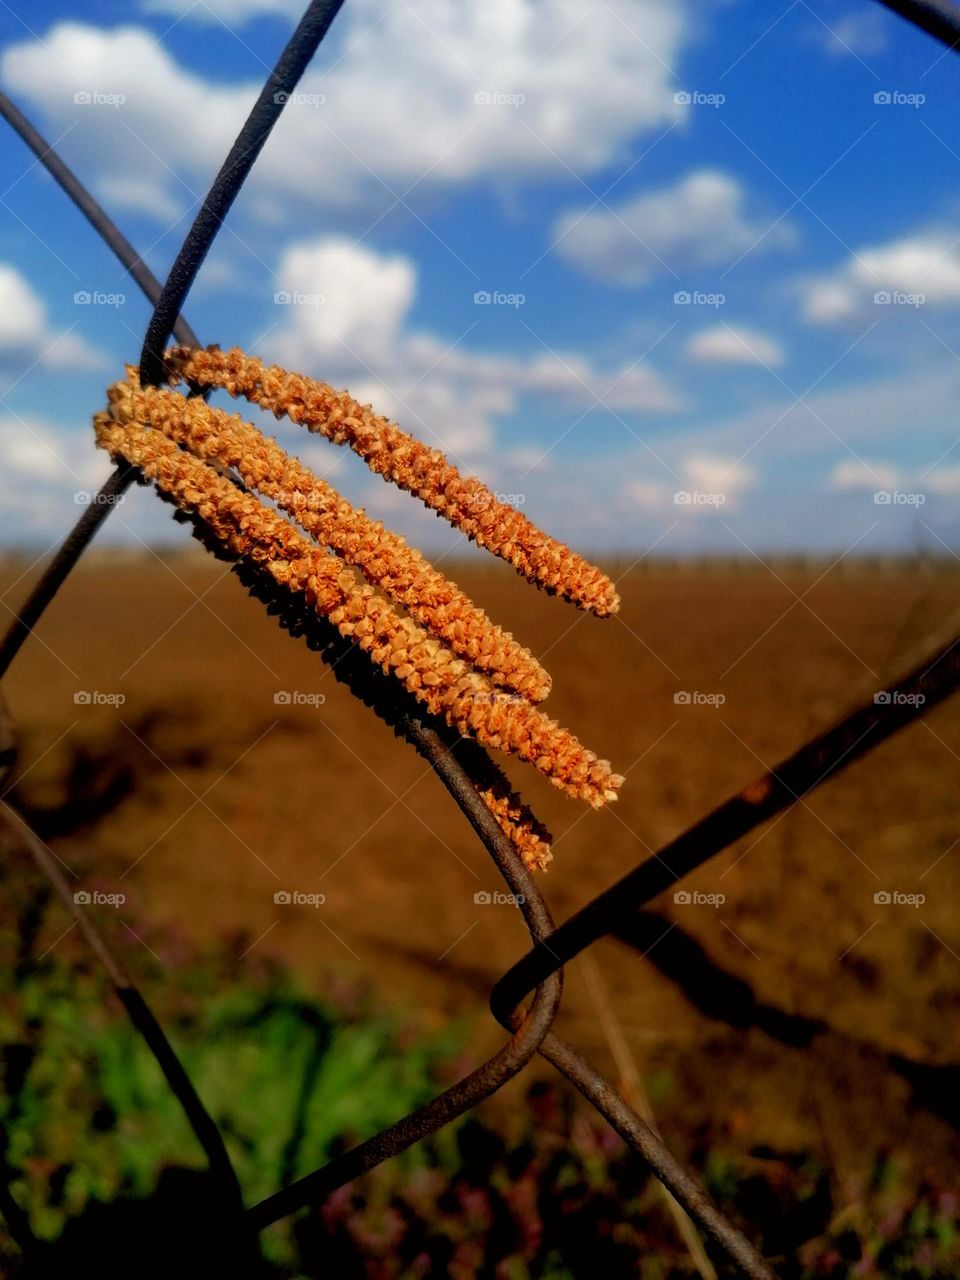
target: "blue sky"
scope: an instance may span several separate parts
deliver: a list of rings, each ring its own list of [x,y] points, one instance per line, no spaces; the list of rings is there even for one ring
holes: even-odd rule
[[[710,551],[744,556],[799,548],[839,555],[882,549],[960,550],[960,363],[959,61],[876,4],[735,0],[682,4],[669,0],[502,0],[480,7],[447,0],[348,0],[240,198],[186,308],[202,340],[237,345],[349,389],[521,503],[541,524],[588,551]],[[298,12],[287,0],[174,0],[69,5],[4,0],[0,13],[0,83],[88,184],[161,276]],[[77,514],[72,499],[107,474],[88,425],[109,381],[137,354],[149,308],[94,235],[9,129],[0,136],[0,507],[3,544],[49,545]],[[447,550],[450,531],[340,452],[285,428],[278,435],[350,495],[422,543]],[[137,492],[109,523],[108,540],[176,539],[166,508]]]

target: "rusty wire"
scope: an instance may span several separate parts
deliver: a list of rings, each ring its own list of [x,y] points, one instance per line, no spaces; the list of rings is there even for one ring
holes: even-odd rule
[[[693,1176],[672,1155],[660,1137],[576,1051],[550,1031],[561,1001],[562,966],[594,941],[617,930],[630,913],[756,827],[793,804],[960,688],[960,636],[938,649],[887,693],[904,695],[864,703],[635,868],[557,928],[534,880],[476,790],[467,754],[444,724],[429,718],[356,650],[317,619],[283,623],[329,654],[339,648],[333,668],[427,760],[470,823],[520,904],[534,946],[492,988],[491,1009],[512,1036],[490,1059],[453,1086],[376,1135],[245,1212],[244,1229],[256,1231],[303,1206],[314,1203],[458,1117],[513,1078],[538,1053],[563,1073],[644,1161],[741,1274],[758,1278],[774,1274],[742,1233],[717,1210]],[[0,112],[112,249],[154,306],[141,351],[141,376],[147,384],[161,381],[163,348],[172,332],[186,345],[200,345],[180,311],[205,256],[287,100],[344,0],[312,0],[271,74],[217,176],[162,286],[98,203],[11,101],[0,93]],[[151,1010],[97,930],[77,908],[52,853],[14,810],[3,804],[0,817],[7,832],[34,859],[72,915],[115,986],[129,1017],[159,1062],[229,1200],[239,1207],[240,1191],[223,1140]],[[74,526],[0,641],[0,679],[136,472],[132,466],[118,467]],[[947,0],[878,0],[955,51],[960,45],[960,6]],[[38,1247],[30,1225],[7,1186],[8,1169],[0,1169],[0,1210],[26,1255]],[[1,765],[13,756],[11,731],[0,701]],[[254,583],[282,616],[276,586]]]

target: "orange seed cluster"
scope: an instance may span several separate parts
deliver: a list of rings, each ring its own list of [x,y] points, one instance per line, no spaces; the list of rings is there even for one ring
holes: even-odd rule
[[[165,388],[141,388],[135,368],[127,368],[127,379],[108,390],[108,411],[95,416],[96,440],[116,459],[126,459],[182,509],[196,518],[232,556],[251,561],[278,583],[305,599],[431,712],[468,740],[511,753],[532,764],[563,791],[596,807],[614,799],[623,778],[534,705],[549,692],[550,678],[530,652],[497,626],[406,541],[346,502],[332,487],[241,418]],[[604,575],[497,500],[477,481],[463,478],[439,455],[331,389],[251,360],[240,352],[176,350],[168,356],[171,373],[203,386],[217,385],[308,424],[340,443],[347,442],[377,470],[412,492],[541,585],[601,614],[616,608],[616,592]],[[482,797],[529,867],[543,868],[550,859],[549,836],[496,769],[475,780]],[[510,512],[497,524],[472,527],[470,513],[482,501],[485,513]],[[246,487],[273,501],[301,527],[296,527],[218,468],[231,468]]]
[[[563,544],[543,533],[526,516],[502,501],[476,478],[462,476],[439,449],[430,448],[343,392],[338,392],[326,384],[261,362],[236,348],[225,353],[216,347],[197,349],[178,347],[167,352],[166,367],[173,378],[191,381],[200,386],[224,388],[232,397],[241,396],[280,417],[286,416],[338,444],[347,444],[374,472],[414,495],[481,546],[505,560],[530,581],[598,615],[607,616],[619,608],[619,599],[610,578]]]

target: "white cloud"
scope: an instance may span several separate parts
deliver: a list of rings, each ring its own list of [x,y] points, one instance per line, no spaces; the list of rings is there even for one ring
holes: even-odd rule
[[[141,177],[135,174],[108,174],[99,181],[98,190],[103,202],[111,207],[122,208],[151,215],[166,222],[173,223],[183,211],[183,204],[172,196],[161,181],[156,178]]]
[[[733,261],[748,251],[762,252],[793,242],[793,230],[783,221],[774,226],[746,216],[744,188],[731,176],[716,170],[700,168],[670,187],[642,193],[611,208],[594,208],[562,215],[553,226],[555,249],[569,263],[589,275],[611,284],[629,286],[640,285],[660,271],[680,270]]]
[[[42,367],[63,368],[81,368],[102,367],[103,361],[99,354],[78,335],[68,331],[59,333],[48,325],[44,304],[22,275],[11,265],[0,262],[0,367],[16,370],[37,363]]]
[[[864,58],[876,56],[886,50],[889,22],[879,10],[864,8],[860,11],[834,17],[827,23],[817,18],[812,19],[815,26],[814,33],[825,52],[837,57],[849,56]]]
[[[689,455],[682,460],[682,476],[689,491],[702,494],[722,496],[724,511],[735,510],[741,498],[756,482],[756,474],[753,468],[740,459],[697,452]],[[687,509],[694,511],[708,509],[708,506],[693,504]]]
[[[13,415],[0,418],[0,442],[4,463],[0,471],[0,512],[16,512],[17,531],[43,531],[68,527],[77,514],[76,495],[94,493],[110,471],[109,458],[94,447],[92,431],[85,429],[67,431],[40,420]]]
[[[417,293],[416,269],[411,260],[398,254],[380,254],[371,248],[336,236],[290,246],[282,255],[277,271],[282,296],[293,300],[279,304],[282,320],[264,338],[264,349],[279,362],[334,382],[349,383],[352,395],[384,414],[403,421],[414,433],[425,433],[462,458],[487,453],[494,443],[494,421],[515,411],[522,395],[552,400],[578,411],[589,410],[597,400],[618,413],[664,412],[679,407],[674,395],[654,370],[641,364],[620,368],[601,368],[578,354],[541,352],[531,358],[508,355],[475,353],[409,327],[408,318]]]
[[[948,305],[960,303],[960,250],[954,235],[932,231],[908,236],[882,245],[865,248],[854,254],[834,273],[803,282],[801,288],[806,318],[814,323],[831,324],[869,315],[876,318],[908,312],[919,298],[919,305]]]
[[[929,490],[937,494],[952,497],[960,496],[960,465],[952,464],[927,473],[923,478],[923,482]]]
[[[642,511],[654,513],[663,510],[668,507],[671,497],[668,485],[651,480],[642,479],[628,481],[624,487],[624,492],[629,501]]]
[[[14,475],[20,479],[69,483],[72,492],[77,486],[89,486],[99,483],[110,470],[109,460],[95,448],[92,431],[86,428],[63,430],[41,421],[17,417],[5,419],[0,426],[5,442],[3,455]]]
[[[828,475],[827,484],[830,489],[842,491],[867,490],[871,491],[896,489],[904,480],[898,467],[891,463],[879,461],[866,461],[851,457],[837,462]]]
[[[643,514],[665,516],[672,511],[671,521],[720,511],[729,515],[736,511],[744,494],[754,486],[757,478],[754,469],[740,459],[699,451],[681,452],[671,449],[667,451],[673,459],[671,476],[652,478],[646,465],[642,478],[627,480],[621,487],[621,492],[631,508]]]
[[[682,8],[656,0],[611,0],[588,11],[576,0],[530,5],[527,0],[499,0],[494,6],[435,0],[385,6],[378,0],[352,0],[338,18],[332,34],[336,60],[322,51],[315,68],[308,70],[254,171],[246,207],[266,217],[282,218],[301,207],[387,207],[412,184],[435,191],[481,179],[524,181],[589,173],[615,161],[636,134],[679,117],[683,109],[673,102],[672,73],[685,36]],[[37,39],[7,46],[0,63],[3,83],[62,129],[71,128],[71,151],[83,173],[120,184],[119,192],[142,203],[142,191],[158,186],[175,205],[187,201],[188,193],[172,174],[182,176],[193,196],[206,188],[256,97],[260,85],[207,80],[178,64],[150,31],[132,26],[108,29],[63,21]],[[74,102],[77,93],[96,95],[86,106]],[[105,105],[97,95],[114,95],[120,106]],[[230,5],[237,15],[255,1]],[[131,188],[131,173],[147,187]]]
[[[0,264],[0,351],[19,351],[36,346],[43,342],[45,331],[45,314],[43,304],[16,269],[6,264]]]
[[[757,331],[745,328],[736,328],[721,324],[693,334],[684,351],[689,358],[703,364],[736,365],[740,364],[776,367],[783,363],[784,356],[781,346],[773,339]]]
[[[292,344],[291,363],[297,365],[301,351],[309,357],[343,357],[345,350],[360,361],[376,360],[378,354],[393,347],[414,298],[417,279],[412,261],[400,255],[387,256],[343,238],[334,237],[293,245],[284,252],[277,273],[279,291],[293,299],[290,311],[295,323],[286,327],[287,341]]]

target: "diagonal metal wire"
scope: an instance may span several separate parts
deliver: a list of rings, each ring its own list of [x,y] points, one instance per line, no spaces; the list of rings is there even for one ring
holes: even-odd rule
[[[764,822],[795,803],[960,689],[960,636],[933,652],[893,687],[881,691],[727,801],[607,889],[557,929],[545,944],[535,947],[500,979],[493,989],[492,1008],[500,1018],[524,998],[527,991],[596,940],[616,930],[625,917]]]
[[[642,1158],[742,1274],[759,1278],[773,1275],[746,1239],[716,1210],[703,1191],[652,1130],[579,1054],[549,1031],[560,1003],[562,964],[615,926],[631,911],[774,814],[780,812],[955,691],[960,683],[960,638],[908,675],[887,702],[863,705],[619,881],[556,930],[534,881],[478,794],[443,725],[429,722],[409,708],[393,716],[394,726],[425,756],[470,822],[512,890],[521,897],[534,948],[498,981],[490,1001],[497,1018],[514,1034],[495,1056],[451,1089],[366,1142],[248,1211],[247,1225],[257,1228],[320,1198],[448,1122],[511,1079],[538,1052],[565,1074]],[[188,345],[200,345],[179,312],[215,236],[290,94],[343,0],[314,0],[306,11],[220,171],[162,287],[106,214],[15,106],[0,94],[0,111],[114,251],[155,305],[140,354],[144,383],[161,381],[163,349],[171,332]],[[135,473],[132,467],[119,467],[77,523],[0,642],[0,678],[26,638]],[[191,1084],[146,1005],[88,922],[77,920],[117,985],[131,1018],[163,1065],[202,1142],[223,1152],[207,1156],[234,1176],[219,1134],[193,1091]],[[943,0],[879,0],[954,50],[960,41],[960,6]],[[46,847],[10,811],[4,815],[63,898],[70,893]],[[28,1223],[5,1188],[0,1203],[27,1246],[33,1241]],[[524,1015],[518,1006],[535,990],[532,1005]]]
[[[954,50],[960,46],[960,6],[951,0],[879,0],[879,2]]]
[[[179,322],[179,312],[196,275],[229,210],[299,80],[344,0],[312,0],[270,75],[210,189],[162,288],[113,222],[18,109],[5,98],[3,114],[129,270],[154,305],[141,352],[141,380],[156,385],[162,380],[162,348]],[[135,475],[135,469],[124,463],[113,472],[94,500],[83,512],[0,642],[0,679],[29,634]],[[182,330],[192,345],[201,345],[189,328]]]

